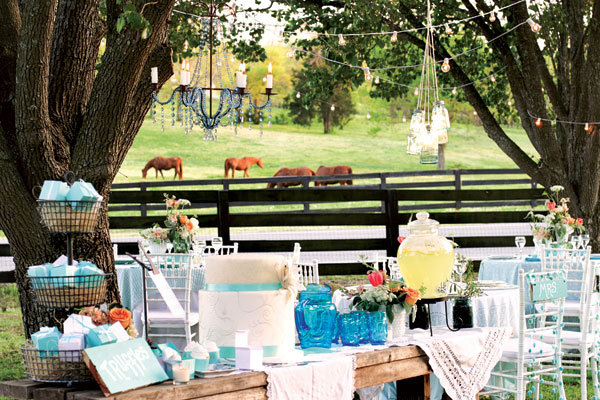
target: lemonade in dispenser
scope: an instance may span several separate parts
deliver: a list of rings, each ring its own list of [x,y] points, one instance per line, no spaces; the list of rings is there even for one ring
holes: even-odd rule
[[[418,290],[425,289],[420,298],[432,300],[443,298],[446,294],[438,290],[450,277],[453,269],[454,259],[454,248],[450,241],[439,235],[439,223],[429,218],[428,212],[418,212],[415,220],[408,224],[409,236],[403,240],[398,250],[398,266],[406,284],[410,287]]]

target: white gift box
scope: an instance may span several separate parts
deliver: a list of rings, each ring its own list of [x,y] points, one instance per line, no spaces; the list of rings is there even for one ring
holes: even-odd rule
[[[60,352],[59,357],[62,361],[73,362],[79,362],[81,359],[81,355],[80,350],[85,349],[85,335],[81,333],[75,333],[71,333],[65,334],[59,339],[58,346],[60,351],[71,351],[68,353],[64,353]]]
[[[112,324],[110,328],[110,332],[111,330],[117,338],[117,343],[129,340],[130,338],[126,331],[120,322],[115,322],[117,323]]]
[[[263,347],[236,347],[236,368],[246,370],[263,370]]]
[[[249,331],[247,330],[236,330],[235,333],[235,347],[248,347],[248,343]]]
[[[92,321],[92,317],[75,314],[71,314],[63,324],[63,330],[65,334],[72,333],[80,333],[86,335],[88,334],[90,330],[95,328],[96,326]]]

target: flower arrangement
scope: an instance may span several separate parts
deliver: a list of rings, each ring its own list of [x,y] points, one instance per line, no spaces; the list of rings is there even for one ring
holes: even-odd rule
[[[420,291],[408,287],[401,281],[394,281],[390,280],[385,272],[378,270],[372,265],[365,264],[370,270],[367,277],[372,287],[367,289],[362,285],[358,286],[356,290],[350,290],[346,293],[353,298],[352,302],[352,306],[359,310],[368,311],[379,311],[380,307],[385,307],[387,317],[389,322],[393,323],[394,317],[393,306],[398,305],[402,307],[407,311],[411,310],[415,304],[420,298]]]
[[[119,321],[131,339],[137,338],[139,334],[132,320],[132,312],[118,303],[114,303],[109,306],[107,312],[100,308],[92,306],[83,308],[78,314],[91,317],[94,325],[98,326],[108,324],[108,323],[113,324]]]
[[[459,274],[456,269],[453,269],[452,275],[450,281],[450,293],[452,293],[459,297],[465,298],[476,297],[482,294],[481,288],[478,284],[478,274],[475,272],[472,260],[469,259],[463,255],[456,253],[455,258],[455,262],[462,265],[463,270],[463,274]]]
[[[570,234],[574,232],[582,233],[585,229],[582,218],[573,218],[569,213],[569,209],[568,205],[570,198],[560,198],[559,193],[565,189],[561,185],[550,186],[550,191],[545,192],[547,199],[546,206],[548,210],[548,214],[535,214],[531,210],[528,215],[534,224],[532,228],[534,239],[544,242],[566,243]]]
[[[164,195],[167,214],[164,224],[164,228],[156,224],[151,228],[141,231],[140,234],[143,238],[159,243],[168,242],[172,244],[174,253],[186,253],[191,249],[192,237],[198,230],[199,223],[197,219],[183,214],[183,209],[187,206],[191,205],[190,201],[186,199],[178,199],[165,193]]]

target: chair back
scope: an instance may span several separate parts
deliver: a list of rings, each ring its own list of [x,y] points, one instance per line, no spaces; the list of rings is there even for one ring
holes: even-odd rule
[[[524,367],[527,354],[540,353],[539,359],[543,359],[542,350],[531,344],[533,339],[538,340],[545,334],[549,337],[554,336],[554,342],[552,346],[554,351],[553,362],[557,368],[561,368],[561,338],[563,323],[564,302],[567,296],[567,271],[532,272],[526,273],[520,268],[519,273],[519,312],[518,355],[517,376],[523,377]]]
[[[239,245],[236,241],[231,245],[223,245],[217,248],[213,247],[212,245],[210,246],[206,246],[204,249],[204,256],[217,255],[226,255],[238,253],[238,249]]]
[[[293,263],[297,267],[298,275],[298,281],[306,287],[310,283],[319,284],[319,278],[318,261],[313,259],[312,263]]]
[[[300,256],[301,248],[300,244],[296,242],[294,245],[293,251],[291,256],[292,258],[292,262],[296,264],[299,263],[300,259]]]
[[[391,279],[395,281],[399,281],[403,278],[398,265],[397,257],[386,257],[380,258],[376,253],[374,263],[377,270],[384,270]]]
[[[148,254],[154,265],[154,266],[160,270],[184,310],[185,316],[185,321],[189,320],[190,308],[192,260],[192,254],[188,253],[164,253],[162,254]],[[148,310],[150,313],[154,310],[159,311],[164,311],[168,309],[165,302],[156,286],[150,277],[151,272],[147,271],[146,276],[147,289],[146,291]]]

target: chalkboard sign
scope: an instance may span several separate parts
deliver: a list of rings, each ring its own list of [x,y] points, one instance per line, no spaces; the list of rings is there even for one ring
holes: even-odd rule
[[[536,301],[543,301],[565,297],[568,295],[567,280],[562,276],[557,274],[552,276],[543,276],[537,275],[535,280],[531,280],[531,300]]]
[[[169,379],[148,345],[144,339],[138,338],[132,340],[85,349],[83,353],[83,359],[105,395],[122,392],[164,381]]]

